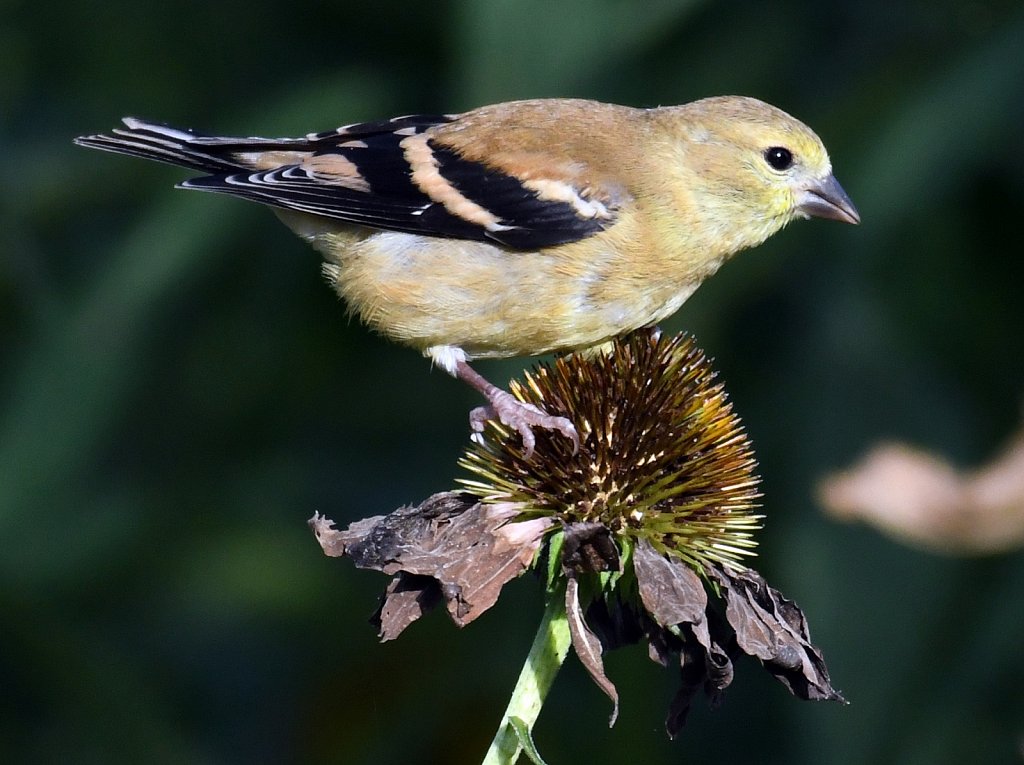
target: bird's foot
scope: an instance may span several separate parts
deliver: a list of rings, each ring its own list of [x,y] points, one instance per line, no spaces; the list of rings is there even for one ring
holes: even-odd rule
[[[573,442],[573,454],[579,452],[580,440],[576,428],[570,420],[564,417],[550,415],[533,405],[522,402],[504,390],[496,389],[488,394],[489,405],[473,409],[470,414],[470,423],[475,438],[478,442],[487,420],[496,419],[506,426],[518,432],[522,439],[526,459],[530,459],[534,451],[536,439],[532,428],[539,428],[557,431]]]

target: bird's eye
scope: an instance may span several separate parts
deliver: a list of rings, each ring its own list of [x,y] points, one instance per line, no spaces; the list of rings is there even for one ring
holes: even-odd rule
[[[794,159],[791,151],[783,147],[771,147],[766,150],[764,154],[765,161],[776,171],[783,171],[791,167]]]

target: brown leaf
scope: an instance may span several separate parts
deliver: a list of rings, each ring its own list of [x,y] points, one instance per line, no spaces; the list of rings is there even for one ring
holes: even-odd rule
[[[711,634],[708,619],[696,624],[683,624],[679,634],[682,645],[679,655],[681,685],[669,707],[665,725],[669,737],[674,739],[684,725],[694,696],[702,689],[708,698],[710,707],[714,710],[721,702],[726,688],[732,681],[734,672],[732,661],[727,653]]]
[[[671,657],[677,655],[680,668],[681,685],[670,705],[666,721],[666,729],[670,738],[674,738],[684,725],[694,697],[702,689],[708,696],[712,706],[716,706],[733,677],[733,665],[727,653],[711,635],[707,614],[708,596],[700,576],[683,562],[660,553],[646,540],[642,540],[635,546],[633,559],[639,594],[645,609],[654,622],[648,631],[651,658],[667,666]]]
[[[762,660],[768,669],[795,695],[804,699],[845,701],[840,693],[833,688],[821,653],[810,641],[806,620],[798,606],[766,583],[758,573],[752,570],[738,571],[710,566],[709,572],[722,587],[727,604],[725,616],[735,632],[737,644],[745,652]]]
[[[959,470],[942,458],[901,444],[883,443],[877,445],[852,469],[825,477],[819,488],[819,497],[827,511],[837,518],[848,520],[860,519],[903,541],[932,551],[962,555],[980,555],[1006,552],[1024,547],[1024,435],[1024,430],[1015,435],[1005,449],[989,464],[972,471]]]
[[[573,646],[577,655],[595,682],[613,702],[614,707],[609,722],[609,727],[613,726],[617,718],[619,700],[617,690],[604,671],[602,656],[602,647],[599,639],[589,628],[584,620],[578,596],[578,580],[570,575],[567,581],[565,608]]]
[[[639,540],[635,548],[633,558],[639,593],[644,607],[660,626],[669,627],[683,623],[698,624],[704,620],[707,603],[707,595],[700,577],[682,561],[669,558],[655,550],[648,540]]]
[[[677,657],[679,653],[678,642],[671,633],[655,624],[648,632],[648,657],[654,662],[664,667],[668,667]]]
[[[441,589],[436,580],[430,577],[400,573],[390,581],[377,611],[371,619],[383,642],[395,638],[413,622],[434,608],[442,599]]]
[[[460,626],[468,624],[494,604],[504,584],[522,573],[531,562],[546,527],[509,523],[515,509],[477,503],[470,495],[449,492],[434,495],[418,506],[401,508],[386,516],[379,516],[354,523],[344,531],[332,529],[332,521],[317,515],[309,522],[326,554],[350,557],[357,567],[373,569],[397,576],[388,587],[377,615],[381,638],[391,640],[442,598],[453,621]]]
[[[680,652],[680,685],[669,706],[665,722],[666,733],[670,739],[674,739],[685,725],[694,697],[705,685],[707,674],[702,650],[691,646]]]
[[[346,554],[346,549],[349,544],[359,540],[384,518],[384,516],[376,516],[358,521],[350,525],[345,531],[333,529],[333,521],[317,512],[308,522],[324,551],[329,557],[340,557]]]
[[[704,666],[704,689],[713,708],[719,703],[724,691],[733,682],[734,670],[730,655],[721,644],[732,639],[722,634],[727,628],[717,614],[712,613],[710,619],[687,627],[687,634],[692,633],[700,648],[699,654]],[[686,655],[682,660],[686,662]]]

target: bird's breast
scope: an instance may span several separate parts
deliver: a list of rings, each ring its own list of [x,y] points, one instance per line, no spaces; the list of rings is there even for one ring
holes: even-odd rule
[[[488,243],[330,225],[318,231],[307,221],[300,227],[287,222],[325,255],[327,279],[353,312],[380,333],[421,350],[440,345],[460,347],[472,358],[521,356],[588,347],[637,328],[657,322],[676,310],[697,286],[636,264],[611,236],[603,247],[588,239],[535,252],[519,252]]]

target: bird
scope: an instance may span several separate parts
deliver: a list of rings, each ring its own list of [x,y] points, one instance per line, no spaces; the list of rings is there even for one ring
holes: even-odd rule
[[[557,431],[580,447],[575,423],[525,403],[487,380],[470,363],[476,360],[572,352],[601,347],[616,337],[657,324],[677,311],[703,281],[736,253],[760,244],[794,219],[816,217],[857,224],[861,215],[835,177],[823,142],[809,127],[778,108],[748,96],[714,96],[675,106],[640,108],[582,99],[535,99],[499,103],[456,114],[416,114],[352,124],[295,138],[225,137],[127,117],[111,132],[75,138],[78,145],[182,166],[200,174],[177,185],[182,188],[227,194],[271,206],[285,224],[322,254],[324,276],[353,314],[385,337],[417,349],[439,367],[476,389],[488,402],[470,413],[472,435],[478,438],[489,418],[520,434],[527,457],[536,444],[534,429]]]

